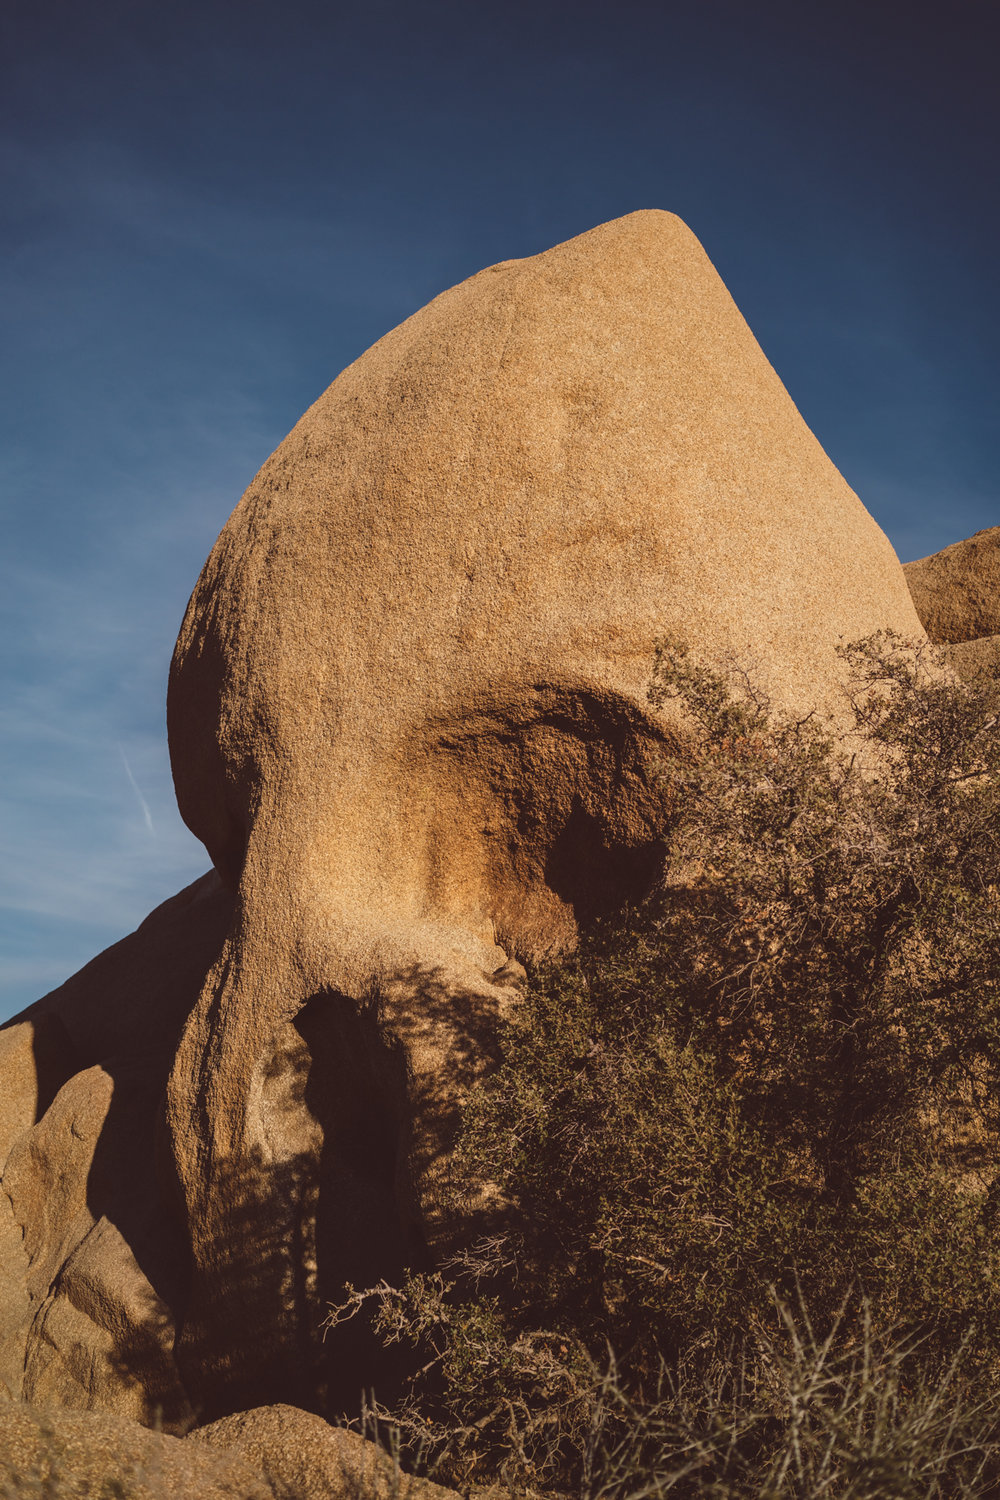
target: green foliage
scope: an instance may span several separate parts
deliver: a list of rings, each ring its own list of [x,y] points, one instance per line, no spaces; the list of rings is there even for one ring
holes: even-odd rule
[[[995,1173],[1000,1132],[1000,695],[996,681],[965,685],[944,674],[926,650],[882,636],[844,650],[854,686],[845,727],[779,717],[745,678],[733,686],[668,642],[659,649],[649,699],[680,717],[685,732],[661,763],[666,854],[661,881],[644,906],[589,936],[576,957],[537,972],[504,1039],[501,1068],[468,1105],[455,1182],[490,1180],[503,1207],[496,1239],[443,1278],[420,1278],[379,1296],[385,1335],[416,1338],[429,1361],[403,1421],[435,1425],[465,1478],[500,1468],[531,1482],[593,1485],[596,1411],[604,1456],[639,1442],[642,1466],[681,1475],[696,1429],[707,1442],[727,1401],[733,1410],[708,1446],[773,1487],[736,1489],[708,1457],[683,1480],[692,1494],[932,1494],[913,1478],[928,1456],[913,1436],[954,1415],[995,1379],[1000,1332]],[[820,1350],[823,1376],[814,1389],[809,1465],[788,1456],[796,1378]],[[980,1473],[978,1490],[939,1432],[938,1449],[955,1459],[940,1493],[990,1493]],[[862,1475],[856,1446],[871,1441],[879,1451]],[[810,1467],[829,1438],[823,1487]],[[872,1395],[873,1360],[892,1401]],[[855,1432],[854,1458],[844,1458],[847,1428]],[[834,1409],[847,1424],[834,1442]]]

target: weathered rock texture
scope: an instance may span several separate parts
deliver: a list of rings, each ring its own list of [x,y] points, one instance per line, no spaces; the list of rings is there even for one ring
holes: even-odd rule
[[[22,1019],[4,1040],[15,1098],[0,1117],[13,1149],[4,1185],[15,1212],[0,1246],[18,1295],[6,1339],[12,1392],[142,1414],[153,1386],[202,1420],[277,1401],[355,1411],[360,1386],[384,1372],[360,1328],[322,1346],[317,1333],[326,1299],[423,1260],[455,1231],[440,1192],[457,1102],[483,1069],[497,1015],[515,994],[520,960],[572,943],[580,924],[640,890],[655,865],[662,829],[654,754],[672,725],[651,715],[645,696],[656,638],[673,632],[720,662],[734,655],[755,666],[780,706],[832,706],[840,677],[835,645],[881,628],[921,632],[894,552],[806,427],[693,235],[670,214],[634,214],[529,260],[495,266],[438,298],[345,370],[263,467],[220,536],[187,609],[170,677],[169,732],[179,804],[232,894],[200,889],[214,914],[188,935],[197,904],[190,892],[120,947]],[[136,1340],[155,1375],[130,1376]]]
[[[960,677],[970,679],[1000,670],[1000,528],[989,528],[928,557],[905,565],[904,572],[918,613],[930,639],[940,646],[949,664]]]

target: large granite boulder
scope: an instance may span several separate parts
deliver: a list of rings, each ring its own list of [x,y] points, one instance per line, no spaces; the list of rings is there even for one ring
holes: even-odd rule
[[[520,961],[571,945],[582,923],[640,891],[655,867],[661,832],[655,751],[674,730],[645,700],[656,638],[681,634],[714,660],[750,663],[781,707],[834,707],[841,682],[836,644],[888,627],[913,638],[922,632],[893,549],[809,432],[694,236],[670,214],[636,213],[529,260],[495,266],[435,300],[343,372],[264,466],[224,529],[193,594],[178,640],[168,697],[171,752],[181,812],[209,850],[219,875],[191,889],[0,1035],[0,1137],[9,1149],[0,1214],[0,1375],[13,1395],[185,1425],[276,1402],[355,1412],[361,1386],[391,1378],[360,1319],[323,1344],[322,1313],[346,1281],[365,1286],[437,1256],[460,1230],[444,1190],[458,1102],[488,1064],[496,1019],[516,998]]]

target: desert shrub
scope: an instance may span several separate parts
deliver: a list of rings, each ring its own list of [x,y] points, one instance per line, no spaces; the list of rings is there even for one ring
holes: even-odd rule
[[[436,1431],[463,1479],[504,1471],[526,1481],[626,1493],[637,1473],[661,1473],[663,1493],[930,1494],[928,1433],[950,1465],[940,1493],[988,1493],[984,1476],[967,1477],[990,1449],[981,1430],[972,1461],[959,1416],[992,1387],[1000,1346],[1000,1291],[994,1179],[1000,1121],[1000,694],[995,680],[964,685],[942,671],[929,650],[884,635],[845,649],[853,683],[845,725],[779,716],[746,677],[723,678],[668,642],[659,649],[649,698],[679,714],[686,733],[661,762],[665,865],[646,903],[589,934],[576,957],[538,969],[504,1038],[502,1065],[467,1106],[454,1183],[491,1181],[498,1206],[496,1234],[449,1271],[378,1292],[384,1335],[415,1340],[427,1358],[402,1424]],[[810,1463],[788,1456],[800,1374],[814,1366]],[[630,1451],[632,1479],[612,1482],[610,1454]]]

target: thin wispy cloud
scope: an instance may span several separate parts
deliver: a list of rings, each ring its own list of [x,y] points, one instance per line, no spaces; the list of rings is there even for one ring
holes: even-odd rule
[[[155,837],[155,829],[149,807],[133,773],[122,745],[118,741],[118,748],[126,774],[139,802],[149,834]]]

